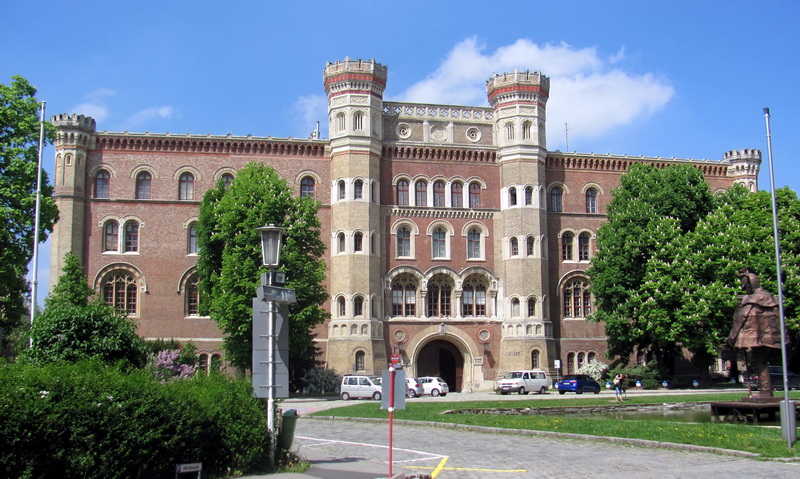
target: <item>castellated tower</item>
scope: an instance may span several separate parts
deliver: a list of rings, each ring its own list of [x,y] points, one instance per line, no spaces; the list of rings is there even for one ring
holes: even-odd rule
[[[547,214],[545,201],[547,181],[545,176],[546,146],[545,124],[546,120],[546,105],[549,95],[550,79],[540,73],[514,71],[495,76],[487,81],[486,88],[489,102],[494,109],[494,139],[498,149],[497,157],[500,168],[500,211],[494,219],[495,241],[496,275],[503,279],[501,295],[503,318],[501,349],[501,370],[524,369],[531,368],[531,354],[538,354],[539,368],[547,368],[556,357],[548,306]]]
[[[756,149],[743,149],[741,150],[734,150],[724,153],[723,158],[723,162],[729,163],[728,172],[728,176],[734,178],[734,183],[743,185],[753,192],[758,191],[758,175],[762,159],[760,150]]]
[[[328,366],[342,373],[359,372],[378,375],[387,365],[383,323],[383,296],[381,285],[383,242],[380,215],[380,159],[382,147],[382,121],[383,95],[387,78],[387,68],[373,60],[346,60],[326,65],[324,73],[324,83],[328,101],[331,168],[331,244],[330,273],[332,310],[327,351]]]
[[[62,272],[64,255],[68,252],[72,252],[85,264],[84,243],[87,188],[91,187],[87,182],[87,152],[95,148],[96,136],[96,123],[94,119],[80,115],[59,114],[51,117],[51,123],[57,127],[55,147],[54,198],[59,211],[59,221],[55,224],[51,239],[51,255],[50,286],[54,286]]]

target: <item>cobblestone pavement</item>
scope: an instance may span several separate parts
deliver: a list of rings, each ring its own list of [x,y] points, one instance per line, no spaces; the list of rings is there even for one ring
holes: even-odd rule
[[[512,434],[496,434],[423,426],[394,424],[393,474],[403,472],[408,476],[432,474],[441,466],[435,477],[440,479],[503,478],[638,478],[775,478],[800,477],[800,464],[777,462],[691,451],[642,447],[576,439],[531,437]],[[329,457],[331,462],[344,460],[360,462],[370,470],[387,470],[383,474],[359,477],[385,477],[388,472],[388,424],[302,418],[298,420],[294,446],[301,456]]]

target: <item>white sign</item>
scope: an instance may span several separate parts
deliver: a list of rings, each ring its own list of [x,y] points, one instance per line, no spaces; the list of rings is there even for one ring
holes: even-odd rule
[[[554,360],[554,368],[557,369],[561,369],[561,361],[559,360]]]

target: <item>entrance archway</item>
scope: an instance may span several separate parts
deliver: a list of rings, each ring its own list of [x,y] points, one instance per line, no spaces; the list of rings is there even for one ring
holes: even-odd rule
[[[450,387],[450,391],[457,392],[461,391],[462,387],[464,368],[464,358],[461,352],[455,345],[445,340],[434,340],[422,347],[416,359],[416,372],[418,376],[437,376],[442,378]]]

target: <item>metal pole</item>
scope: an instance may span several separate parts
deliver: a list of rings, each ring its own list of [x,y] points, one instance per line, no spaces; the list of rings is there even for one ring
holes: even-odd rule
[[[271,436],[270,441],[270,462],[274,465],[275,459],[276,442],[275,417],[275,349],[275,320],[274,301],[267,301],[268,313],[268,404],[267,402],[268,428]]]
[[[33,253],[32,291],[31,293],[30,318],[31,327],[35,316],[37,297],[38,273],[38,251],[39,239],[42,175],[42,163],[44,144],[44,136],[45,106],[46,102],[41,101],[41,115],[38,156],[37,177],[37,182],[35,204],[34,236]],[[33,341],[31,336],[28,346],[32,347]]]
[[[790,405],[789,396],[789,391],[787,374],[788,368],[788,364],[786,347],[784,306],[783,302],[781,258],[778,223],[778,218],[772,149],[770,126],[770,115],[769,108],[764,108],[769,165],[770,169],[770,180],[774,238],[776,261],[776,271],[780,324],[783,379],[784,399],[787,411]],[[792,439],[793,435],[786,429],[790,426],[782,419],[783,436],[787,439],[789,449],[792,447]]]

